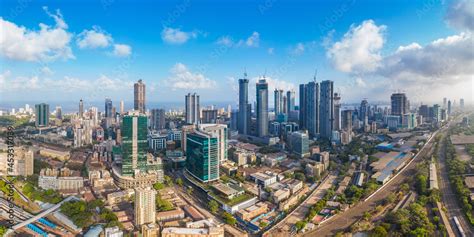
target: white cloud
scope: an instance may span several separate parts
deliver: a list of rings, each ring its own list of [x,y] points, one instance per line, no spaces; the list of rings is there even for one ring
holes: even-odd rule
[[[274,106],[273,105],[274,98],[273,94],[275,89],[281,89],[285,91],[291,90],[295,90],[296,89],[296,85],[294,83],[290,82],[280,79],[267,76],[266,75],[265,79],[268,84],[269,98],[270,107]],[[261,77],[254,77],[250,79],[249,86],[249,91],[253,92],[249,94],[249,99],[250,101],[255,100],[255,98],[256,84]]]
[[[180,28],[174,28],[166,27],[162,30],[161,34],[162,40],[170,44],[182,44],[186,42],[190,39],[197,38],[198,34],[196,31],[188,32],[183,31],[182,32]]]
[[[384,34],[386,26],[382,25],[378,26],[371,20],[367,20],[361,23],[363,24],[357,26],[352,25],[347,33],[346,32],[341,40],[332,44],[329,43],[326,54],[336,69],[343,72],[356,73],[370,72],[375,70],[378,66],[382,57],[380,53],[385,41]]]
[[[173,90],[178,89],[211,89],[216,87],[217,83],[214,81],[204,76],[203,74],[191,72],[185,65],[181,63],[177,63],[172,67],[170,71],[171,75],[166,81],[166,82]]]
[[[37,31],[28,29],[23,26],[19,26],[12,22],[5,20],[1,17],[0,18],[0,47],[0,55],[6,58],[23,61],[49,61],[59,59],[72,59],[74,56],[70,47],[71,33],[67,32],[67,26],[60,11],[58,9],[55,14],[50,13],[45,6],[44,9],[48,15],[54,19],[56,23],[55,28],[42,23],[39,24],[40,29]]]
[[[115,91],[130,90],[133,86],[133,82],[119,79],[111,78],[105,75],[101,75],[97,78],[93,80],[87,80],[69,76],[65,76],[59,80],[42,77],[40,75],[28,77],[22,76],[12,76],[11,72],[7,70],[0,74],[0,92],[12,92],[18,94],[30,93],[35,94],[33,93],[66,92],[74,92],[87,95],[88,93],[92,93],[97,90],[106,91]]]
[[[398,80],[422,83],[431,83],[435,82],[444,84],[447,83],[452,83],[464,80],[468,77],[472,77],[474,73],[474,52],[472,48],[474,44],[474,40],[471,33],[462,33],[436,40],[423,47],[416,43],[413,43],[407,46],[402,46],[394,53],[384,58],[382,65],[376,73],[380,74],[386,77]]]
[[[231,37],[229,36],[223,36],[219,38],[216,42],[217,44],[222,45],[229,47],[233,46],[234,44],[234,43]]]
[[[76,42],[79,47],[79,48],[83,49],[90,48],[88,49],[100,48],[104,48],[109,46],[113,40],[111,36],[111,35],[104,31],[99,27],[97,26],[92,26],[94,27],[90,30],[84,30],[83,32],[79,34],[77,39]]]
[[[40,69],[42,74],[48,76],[50,76],[54,74],[54,70],[53,72],[49,67],[45,66],[46,67],[43,67]]]
[[[445,18],[450,26],[463,30],[467,30],[473,32],[474,32],[474,5],[472,0],[453,0],[450,4],[448,8]]]
[[[113,55],[119,57],[126,57],[132,54],[132,49],[129,45],[123,44],[114,44],[114,46]]]
[[[216,42],[217,44],[222,45],[229,47],[235,46],[236,47],[244,47],[242,46],[249,47],[259,47],[260,41],[260,35],[258,32],[254,32],[246,39],[241,39],[237,41],[235,41],[229,36],[228,35],[220,37]]]
[[[260,42],[260,34],[257,32],[253,32],[251,36],[247,38],[247,40],[245,42],[246,46],[251,47],[258,47]]]
[[[297,45],[290,49],[290,54],[296,56],[303,54],[305,50],[305,48],[304,44],[300,42],[300,43],[297,44]]]
[[[268,54],[273,55],[274,53],[274,48],[268,48],[267,51]]]

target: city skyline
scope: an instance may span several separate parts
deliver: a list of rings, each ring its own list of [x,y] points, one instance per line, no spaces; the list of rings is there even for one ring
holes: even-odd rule
[[[130,3],[106,2],[84,5],[34,2],[21,7],[7,1],[2,3],[1,21],[5,36],[0,53],[1,101],[22,101],[26,99],[18,94],[29,92],[29,98],[61,102],[64,98],[98,102],[107,96],[116,101],[133,101],[133,94],[123,93],[140,78],[149,87],[148,102],[178,102],[185,93],[198,92],[204,101],[224,100],[234,102],[238,99],[238,79],[247,71],[251,92],[259,77],[266,75],[270,93],[277,89],[294,89],[312,77],[314,69],[319,70],[318,81],[333,80],[337,86],[333,89],[343,95],[342,103],[357,102],[371,94],[369,100],[388,101],[384,95],[401,89],[411,96],[413,103],[436,102],[432,95],[445,95],[456,100],[464,96],[466,103],[472,103],[472,72],[474,57],[467,49],[472,42],[472,23],[463,20],[473,15],[465,1],[454,1],[427,3],[397,3],[397,7],[368,1],[362,2],[345,1],[331,2],[321,1],[317,3],[290,7],[289,2],[248,2],[230,5],[247,11],[238,11],[242,16],[237,23],[227,16],[228,8],[211,2],[197,6],[188,1],[167,2],[160,5],[145,3],[130,7]],[[210,16],[193,20],[199,12],[212,10],[222,22],[215,23]],[[91,17],[83,21],[72,7],[88,11]],[[132,23],[119,18],[131,9],[131,15],[139,15]],[[53,44],[41,41],[45,36],[58,37]],[[31,46],[31,50],[19,50],[17,42]],[[449,53],[450,60],[443,60],[444,53]],[[248,101],[254,101],[256,96],[252,92]],[[389,7],[393,15],[382,13]],[[232,31],[222,28],[226,24],[232,27]],[[159,10],[153,19],[151,10]],[[269,96],[269,103],[273,105],[273,96]],[[279,25],[281,29],[274,29],[273,24]],[[132,24],[140,24],[135,30]],[[150,27],[157,30],[144,31]]]

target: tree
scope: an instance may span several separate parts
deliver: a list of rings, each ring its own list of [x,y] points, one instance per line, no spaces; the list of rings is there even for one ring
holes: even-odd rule
[[[296,231],[299,231],[306,227],[307,222],[305,221],[299,220],[301,221],[297,221],[295,224],[295,228],[298,230]]]
[[[297,179],[303,182],[305,182],[306,178],[304,174],[299,172],[296,172],[294,176],[295,176],[295,179]]]
[[[363,219],[367,221],[371,218],[371,214],[370,213],[366,211],[366,212],[363,213]]]
[[[158,211],[169,211],[174,209],[173,205],[168,201],[163,199],[158,195],[157,194],[156,201],[156,207]]]
[[[173,185],[173,181],[172,180],[169,176],[165,175],[164,178],[165,184],[168,186],[172,186]]]
[[[219,204],[214,200],[211,200],[208,204],[210,211],[214,214],[216,214],[219,208]]]
[[[160,190],[164,188],[165,187],[163,183],[155,183],[153,186],[155,190]]]
[[[416,177],[416,186],[418,193],[418,194],[423,195],[427,193],[427,177],[425,175],[419,174]]]
[[[222,217],[227,224],[232,225],[232,226],[236,224],[236,220],[230,213],[226,212],[225,211],[222,215]]]
[[[388,236],[388,233],[386,229],[381,226],[378,226],[376,227],[371,231],[369,236],[372,237],[383,237]]]
[[[181,178],[177,178],[176,180],[176,184],[182,187],[183,183],[183,180]]]
[[[262,229],[266,227],[267,225],[268,227],[268,223],[263,221],[261,223],[260,221],[259,227],[263,228]]]

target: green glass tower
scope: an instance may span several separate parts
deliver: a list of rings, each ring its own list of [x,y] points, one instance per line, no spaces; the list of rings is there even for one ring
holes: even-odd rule
[[[213,137],[209,134],[201,132],[196,132],[187,135],[186,152],[187,159],[186,166],[187,171],[196,178],[202,182],[207,182],[217,180],[219,179],[219,156],[218,152],[219,150],[217,137]]]
[[[35,107],[35,115],[36,117],[35,124],[37,127],[48,126],[49,122],[49,105],[44,103],[40,103],[42,104],[36,104]]]
[[[122,175],[127,176],[133,176],[133,175],[137,169],[141,171],[146,172],[147,168],[147,150],[148,146],[147,137],[147,117],[144,115],[133,114],[124,116],[123,123],[121,131],[122,139]]]

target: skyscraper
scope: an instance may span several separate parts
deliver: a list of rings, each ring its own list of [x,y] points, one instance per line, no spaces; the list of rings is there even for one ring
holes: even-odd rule
[[[299,89],[299,121],[300,129],[305,130],[303,129],[307,129],[306,110],[306,84],[300,84]]]
[[[408,109],[408,101],[406,96],[405,93],[395,93],[391,95],[391,114],[402,117],[401,116],[409,112]]]
[[[291,114],[292,110],[293,112],[295,108],[295,91],[287,91],[286,100],[287,98],[287,113],[290,114]]]
[[[147,127],[147,118],[144,114],[134,113],[133,114],[124,116],[123,123],[121,131],[122,143],[122,175],[127,176],[133,176],[136,170],[146,171],[148,142],[147,139],[148,132]]]
[[[145,85],[141,79],[136,83],[134,85],[134,110],[138,110],[141,113],[145,113],[145,105],[146,101],[145,100],[146,96],[145,91]]]
[[[62,110],[61,106],[56,106],[56,110],[55,115],[56,113],[56,118],[60,120],[63,118],[62,114]]]
[[[227,140],[228,131],[227,129],[227,125],[221,124],[200,124],[199,126],[199,130],[209,134],[217,138],[218,146],[218,154],[219,164],[228,159],[227,158],[228,153],[227,150],[228,145]]]
[[[341,130],[341,105],[340,103],[341,97],[339,93],[335,93],[334,96],[334,109],[335,113],[334,126],[333,124],[334,130],[338,131]]]
[[[83,100],[81,99],[80,98],[79,105],[79,118],[83,118],[84,110]]]
[[[319,115],[320,123],[320,134],[322,138],[330,139],[332,135],[334,120],[334,98],[333,85],[333,81],[327,80],[321,82],[320,101],[320,117]]]
[[[36,104],[35,107],[35,123],[36,127],[48,126],[49,124],[49,113],[50,115],[49,109],[49,105],[44,103],[40,103],[42,104]]]
[[[157,191],[150,187],[144,188],[135,188],[135,200],[134,204],[135,216],[135,226],[139,226],[150,223],[155,223],[156,219],[156,197]]]
[[[120,102],[120,115],[123,115],[125,111],[124,110],[124,102],[122,99]]]
[[[352,131],[352,110],[344,110],[341,115],[342,119],[342,129],[346,131]]]
[[[283,113],[283,90],[274,89],[274,107],[275,115],[277,115]]]
[[[257,124],[257,136],[260,137],[264,137],[268,135],[268,85],[264,77],[257,82],[256,87],[256,98],[257,106],[256,110]]]
[[[447,97],[443,98],[443,107],[441,108],[446,108],[447,106],[447,98],[445,98]]]
[[[464,100],[462,97],[460,100],[460,107],[461,111],[464,110]]]
[[[151,119],[150,126],[152,130],[160,130],[164,129],[166,124],[165,117],[165,113],[164,109],[152,109],[151,112]]]
[[[185,120],[187,124],[199,124],[200,122],[200,101],[199,97],[196,93],[192,94],[188,93],[185,97]]]
[[[451,115],[452,109],[452,105],[451,100],[449,100],[447,106],[447,114],[450,115]]]
[[[312,138],[316,136],[320,133],[320,117],[319,113],[320,105],[320,90],[319,85],[316,81],[312,81],[307,84],[305,88],[306,89],[305,94],[306,92],[305,100],[306,98],[305,104],[305,108],[306,128],[308,131],[310,137]]]
[[[239,101],[238,128],[239,134],[248,134],[250,115],[247,108],[249,106],[248,101],[248,84],[249,80],[245,78],[243,79],[239,79]]]
[[[364,127],[368,125],[369,107],[368,101],[365,99],[364,98],[361,102],[359,110],[359,120],[363,122],[363,125]]]
[[[112,109],[113,105],[112,104],[112,100],[110,98],[106,98],[105,101],[105,117],[107,118],[111,118],[115,116],[112,113]]]
[[[207,133],[197,131],[193,133],[187,134],[186,151],[186,169],[192,176],[196,178],[202,182],[207,182],[217,180],[219,179],[219,151],[218,138]]]

